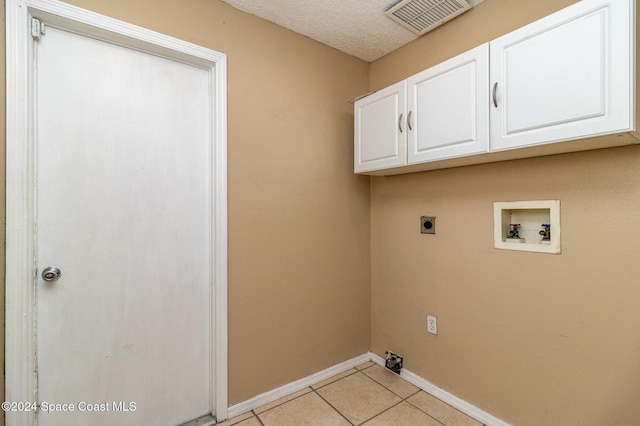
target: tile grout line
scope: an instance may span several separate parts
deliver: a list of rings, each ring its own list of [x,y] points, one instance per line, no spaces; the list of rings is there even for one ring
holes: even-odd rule
[[[316,385],[312,385],[309,387],[313,390],[321,389],[337,382],[360,372],[362,370],[358,370],[357,367],[352,368],[356,370],[357,371],[352,372],[349,374],[347,374],[340,378],[330,382],[318,387],[317,389],[312,386]],[[344,374],[350,371],[351,370],[347,370],[346,372],[340,374]],[[324,381],[328,380],[332,378],[330,378],[325,380]]]
[[[376,366],[372,365],[358,370],[356,366],[357,371],[325,385],[317,389],[320,389],[340,381],[355,374],[360,373],[365,377],[372,380],[375,383],[381,386],[388,391],[400,398],[401,400],[389,407],[371,417],[366,419],[357,425],[362,425],[374,419],[383,413],[395,407],[403,402],[408,398],[414,395],[420,391],[420,389],[410,395],[406,399],[391,390],[388,387],[365,374],[363,371]],[[334,406],[320,394],[316,391],[318,390],[312,388],[313,392],[314,392],[332,408],[346,420],[352,425],[357,426],[351,421],[339,410]],[[434,418],[426,413],[425,414],[432,418]],[[437,419],[433,419],[440,423]],[[422,410],[418,410],[422,412]]]
[[[406,401],[407,403],[418,410],[431,418],[440,424],[444,425],[442,426],[447,426],[446,424],[442,422],[438,419],[434,417],[429,413],[416,406],[416,405],[407,400]],[[412,396],[418,393],[423,390],[419,390],[419,391],[410,396]]]
[[[255,411],[255,410],[250,411],[252,412],[254,416],[260,424],[261,426],[265,426],[264,424],[258,415]]]
[[[260,414],[265,413],[283,405],[296,400],[310,393],[314,390],[309,386],[308,386],[294,393],[299,393],[307,389],[311,390],[309,391],[304,393],[275,405],[265,410],[260,413],[258,413],[255,411],[261,408],[265,406],[264,405],[251,410],[251,411],[257,418]],[[276,403],[278,401],[273,401],[272,403],[266,404],[265,405],[268,405]],[[287,397],[287,396],[284,397],[280,399],[288,398]]]
[[[353,422],[352,422],[341,412],[320,394],[316,391],[318,390],[312,388],[312,391],[318,396],[326,403],[336,412],[343,418],[351,425],[355,426]],[[349,375],[345,377],[348,377],[352,375]],[[342,378],[336,381],[342,380]],[[334,382],[333,382],[331,383],[336,383]]]
[[[364,422],[365,423],[375,418],[385,412],[395,407],[403,402],[407,403],[418,410],[444,426],[448,426],[435,417],[421,409],[414,404],[407,400],[422,391],[420,388],[416,387],[417,389],[416,391],[404,398],[385,385],[374,378],[362,373],[367,377],[376,383],[380,385],[395,395],[402,399],[401,401],[384,410],[380,413]],[[375,365],[363,369],[358,371],[362,372],[365,370],[375,367]],[[404,382],[409,383],[404,379],[397,374],[395,375]]]
[[[405,398],[403,398],[401,402],[405,401],[412,406],[433,419],[444,426],[448,426],[430,413],[422,409],[415,404],[408,400],[410,398],[421,392],[429,393],[418,387],[416,392],[413,393]],[[389,388],[383,383],[365,374],[369,378],[382,386],[402,399],[402,396],[397,394],[393,390]],[[433,397],[440,401],[454,410],[466,416],[472,418],[466,414],[462,412],[458,409],[443,401],[436,397]],[[359,371],[362,372],[375,366],[379,364],[375,364]],[[399,374],[395,374],[402,380],[410,384],[412,384],[403,378]],[[486,425],[481,423],[481,426],[486,426]],[[386,367],[380,366],[381,367],[386,369]]]
[[[340,378],[334,381],[327,383],[322,386],[315,388],[311,387],[312,391],[317,395],[325,402],[336,412],[343,418],[351,425],[357,426],[351,421],[339,410],[330,402],[326,399],[317,391],[328,386],[336,383],[342,380],[352,376],[356,374],[361,373],[366,369],[370,368],[374,365],[370,365],[370,366],[362,368],[357,368],[361,366],[354,366],[355,371]],[[370,419],[365,420],[369,421]]]
[[[425,392],[428,395],[434,397],[427,392],[421,389],[418,390],[418,391],[406,398],[406,402],[423,413],[434,419],[436,421],[444,426],[450,426],[441,421],[429,413],[416,405],[407,399],[421,392]],[[448,406],[452,409],[473,420],[477,421],[461,411],[436,397],[435,398],[439,401]],[[478,421],[481,426],[486,426],[486,425]]]
[[[338,382],[346,378],[354,375],[360,373],[365,377],[372,380],[372,381],[402,399],[395,404],[367,419],[358,424],[360,425],[364,424],[375,418],[381,414],[396,406],[404,401],[400,395],[398,395],[394,392],[381,383],[363,373],[363,371],[376,366],[374,365],[376,364],[360,369],[356,366],[356,371],[343,377],[339,379],[322,386],[317,389],[312,388],[313,392],[314,392],[324,401],[350,424],[356,426],[353,422],[348,419],[342,412],[322,396],[317,390]],[[419,392],[419,388],[418,391],[409,396],[415,395],[415,393]]]
[[[375,418],[388,411],[405,401],[402,396],[398,395],[397,393],[390,389],[386,386],[368,375],[363,372],[376,366],[374,365],[368,367],[361,370],[360,371],[364,376],[371,380],[375,383],[381,386],[388,391],[400,398],[400,401],[383,410],[372,417],[364,421],[362,424],[364,424]],[[418,391],[414,392],[411,396],[418,392]]]
[[[266,413],[276,408],[298,399],[311,393],[313,393],[326,403],[351,425],[355,426],[364,424],[376,418],[386,412],[405,402],[430,418],[436,421],[439,425],[447,426],[447,425],[429,413],[425,411],[408,400],[422,391],[418,386],[416,391],[404,397],[395,392],[383,383],[363,372],[379,365],[375,364],[362,368],[354,367],[354,371],[338,379],[322,385],[321,387],[314,388],[315,385],[311,385],[297,392],[308,391],[291,399],[282,402],[260,413]],[[362,422],[357,424],[348,419],[342,412],[320,394],[318,390],[334,384],[341,381],[361,372],[363,376],[369,379],[373,382],[399,398],[401,399],[394,404]],[[255,409],[251,410],[252,416],[256,418],[261,426],[266,426],[260,418],[256,410],[262,407],[258,407]],[[405,383],[412,384],[405,379],[396,374],[397,377]],[[386,370],[382,365],[380,367]]]
[[[356,426],[347,418],[335,407],[328,401],[324,398],[311,386],[309,386],[310,391],[289,400],[285,401],[270,408],[260,413],[256,413],[255,409],[251,411],[256,418],[262,426],[264,426],[264,424],[260,418],[259,414],[265,413],[288,403],[296,400],[311,393],[315,394],[319,397],[325,402],[336,412],[350,424]],[[359,370],[354,372],[332,382],[325,384],[317,389],[321,389],[329,385],[337,382],[343,379],[359,372]]]
[[[260,418],[259,414],[265,413],[283,405],[293,401],[309,394],[310,393],[314,393],[320,397],[324,401],[335,411],[352,425],[354,424],[346,418],[343,414],[327,401],[313,388],[314,384],[298,391],[298,393],[308,388],[310,391],[276,405],[260,413],[258,413],[255,411],[261,407],[257,407],[256,409],[251,410],[251,412],[261,425],[264,426],[264,424]],[[329,385],[337,382],[345,378],[357,373],[361,371],[354,367],[355,371],[340,378],[334,381],[330,382],[318,387],[319,390]],[[370,368],[370,366],[366,368]]]

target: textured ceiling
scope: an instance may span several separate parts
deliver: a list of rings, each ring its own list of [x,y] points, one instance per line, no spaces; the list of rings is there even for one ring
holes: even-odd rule
[[[385,11],[393,0],[223,0],[236,8],[260,17],[364,60],[372,62],[418,37],[383,15]]]
[[[391,6],[398,2],[393,0],[222,0],[234,7],[262,18],[323,43],[356,57],[371,62],[419,37],[388,18],[383,13]],[[484,0],[467,0],[474,5]]]

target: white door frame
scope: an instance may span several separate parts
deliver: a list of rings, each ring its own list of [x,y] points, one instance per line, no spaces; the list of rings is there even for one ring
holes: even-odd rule
[[[37,18],[43,22],[69,29],[80,34],[197,66],[208,70],[211,78],[212,142],[212,204],[211,208],[212,296],[211,304],[212,316],[211,386],[214,397],[210,405],[212,413],[220,420],[227,418],[227,344],[227,198],[226,55],[209,49],[186,42],[54,0],[6,0],[6,101],[7,105],[6,128],[7,145],[6,164],[7,210],[6,215],[6,307],[5,350],[6,382],[5,401],[36,402],[38,386],[36,373],[35,296],[36,275],[35,264],[35,164],[36,156],[34,138],[34,41],[32,37],[31,18]],[[35,413],[8,411],[6,415],[7,426],[35,424]]]

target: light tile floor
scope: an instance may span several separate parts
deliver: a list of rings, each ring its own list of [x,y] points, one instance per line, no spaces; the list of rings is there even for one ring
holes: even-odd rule
[[[372,362],[368,362],[296,393],[237,417],[218,424],[220,426],[347,426],[353,425],[376,426],[482,426],[481,423],[425,392],[384,368]]]

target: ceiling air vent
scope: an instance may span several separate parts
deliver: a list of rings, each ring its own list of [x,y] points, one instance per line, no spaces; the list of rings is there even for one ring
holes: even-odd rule
[[[465,0],[403,0],[398,3],[390,7],[385,13],[386,16],[418,35],[422,35],[459,15],[473,7]]]

